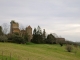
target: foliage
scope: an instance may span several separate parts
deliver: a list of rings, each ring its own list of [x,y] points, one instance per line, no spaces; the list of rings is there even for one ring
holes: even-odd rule
[[[0,25],[0,35],[3,35],[2,28]]]
[[[9,39],[7,37],[3,35],[4,36],[0,36],[0,42],[5,42]]]
[[[8,41],[10,42],[22,44],[21,43],[23,44],[26,43],[26,40],[22,37],[16,34],[12,34],[8,35]]]
[[[46,33],[44,28],[42,35],[43,39],[43,42],[46,43]]]
[[[12,33],[15,35],[19,35],[19,33],[15,32],[16,33]]]
[[[50,33],[47,37],[46,42],[51,44],[56,43],[56,41],[55,37],[51,34]]]
[[[38,25],[37,29],[35,28],[34,27],[33,33],[33,37],[32,42],[35,43],[43,43],[43,38],[41,29]]]
[[[68,41],[65,41],[66,44],[73,45],[75,43],[71,41],[66,40]]]
[[[73,48],[72,47],[71,45],[67,45],[66,48],[67,51],[70,52],[71,52]]]
[[[14,43],[24,44],[25,42],[24,38],[20,36],[16,35],[14,35],[13,40]]]
[[[79,46],[80,46],[80,42],[76,42],[76,45]]]
[[[42,35],[36,34],[37,35],[33,35],[33,37],[32,42],[35,43],[43,43],[43,40]]]
[[[36,32],[37,35],[42,35],[42,32],[40,26],[38,26]]]
[[[29,38],[28,34],[26,34],[23,36],[26,43],[28,42],[28,38]]]
[[[58,43],[61,45],[59,46],[63,46],[63,43],[62,42]]]

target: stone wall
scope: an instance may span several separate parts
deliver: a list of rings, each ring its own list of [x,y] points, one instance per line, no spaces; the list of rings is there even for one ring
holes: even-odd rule
[[[56,43],[63,42],[65,42],[65,38],[56,38]]]
[[[32,30],[31,26],[27,26],[29,27],[26,27],[26,32],[28,35],[28,41],[30,42],[32,38]]]
[[[20,30],[19,28],[19,24],[17,22],[13,21],[9,22],[11,23],[10,32],[11,34],[16,33],[18,33],[22,36],[27,33],[28,37],[28,41],[30,42],[32,38],[32,30],[31,26],[26,27],[26,29],[24,30]]]
[[[20,32],[19,28],[19,24],[17,22],[13,21],[9,22],[11,23],[10,31],[11,35],[13,33],[19,33]]]

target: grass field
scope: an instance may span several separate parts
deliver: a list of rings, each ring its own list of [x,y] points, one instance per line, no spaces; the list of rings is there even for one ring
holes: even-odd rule
[[[73,48],[75,49],[71,52],[67,52],[65,48],[65,46],[61,47],[59,46],[61,45],[57,45],[43,44],[34,44],[30,43],[26,44],[21,44],[7,43],[0,43],[0,59],[2,59],[2,51],[3,53],[3,58],[6,58],[4,57],[9,58],[6,60],[9,60],[10,56],[11,53],[11,56],[12,60],[80,60],[80,48],[79,47],[77,48]]]

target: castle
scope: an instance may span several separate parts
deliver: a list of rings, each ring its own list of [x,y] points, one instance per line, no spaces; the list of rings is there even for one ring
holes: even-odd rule
[[[10,35],[15,33],[16,35],[16,33],[20,36],[26,38],[27,41],[30,42],[31,42],[32,37],[33,39],[32,29],[30,25],[26,27],[26,28],[21,30],[20,28],[19,30],[19,23],[16,22],[12,20],[10,23],[10,33],[7,35],[11,36]],[[59,37],[54,33],[53,35],[56,39],[56,43],[65,42],[65,38]],[[5,35],[2,30],[2,27],[0,25],[0,36],[3,35]],[[42,35],[43,37],[42,38],[44,39],[48,36],[44,35],[46,34],[45,32],[45,28],[42,34],[44,34]],[[36,36],[36,38],[37,38],[37,37]]]
[[[16,22],[12,20],[10,23],[11,24],[10,27],[10,34],[17,33],[21,35],[22,36],[25,34],[29,35],[28,36],[28,42],[30,42],[32,38],[32,30],[31,26],[26,27],[26,29],[24,30],[20,30],[19,28],[19,24]]]

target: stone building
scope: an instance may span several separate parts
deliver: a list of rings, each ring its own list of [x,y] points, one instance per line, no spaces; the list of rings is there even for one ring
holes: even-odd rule
[[[13,21],[9,22],[11,23],[10,30],[11,35],[13,33],[20,33],[19,24],[17,22]]]
[[[17,33],[18,33],[22,36],[24,36],[26,33],[28,36],[28,41],[30,42],[32,38],[32,29],[30,25],[28,27],[27,26],[25,30],[20,30],[19,28],[19,24],[17,22],[13,21],[9,22],[11,23],[10,32],[10,34]]]
[[[61,43],[59,42],[65,43],[65,38],[56,38],[56,43]]]
[[[25,30],[21,30],[20,32],[21,36],[24,36],[26,33],[28,36],[28,42],[30,42],[32,38],[32,29],[30,25],[28,27],[27,26]]]
[[[27,27],[26,28],[26,32],[28,35],[28,42],[29,40],[29,43],[32,38],[32,29],[30,25]]]

